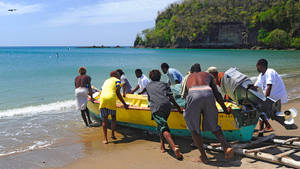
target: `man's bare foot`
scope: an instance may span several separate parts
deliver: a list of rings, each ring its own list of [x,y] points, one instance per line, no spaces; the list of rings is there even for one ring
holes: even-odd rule
[[[108,144],[108,142],[109,141],[105,140],[101,142],[104,144]]]
[[[268,126],[264,128],[265,133],[266,132],[270,132],[274,131],[272,127],[270,126]]]
[[[205,156],[200,156],[199,158],[192,160],[193,162],[197,163],[201,163],[201,162],[205,164],[208,164],[209,162],[209,161],[206,156],[204,157]]]
[[[183,159],[183,155],[181,153],[179,148],[175,147],[174,152],[176,156],[176,157],[178,160],[182,160]]]
[[[161,149],[161,153],[165,153],[166,151],[166,149]]]
[[[114,136],[112,136],[110,137],[114,140],[118,139]]]
[[[232,148],[227,148],[225,152],[225,158],[226,160],[229,159],[233,158],[234,154],[234,149]]]

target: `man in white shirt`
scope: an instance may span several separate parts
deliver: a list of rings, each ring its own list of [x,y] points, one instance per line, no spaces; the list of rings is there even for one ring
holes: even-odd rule
[[[135,72],[136,76],[138,79],[138,84],[134,90],[130,92],[131,94],[135,93],[139,88],[140,90],[141,91],[137,94],[141,94],[143,95],[147,94],[146,91],[146,86],[149,84],[150,80],[143,74],[141,69],[136,69]]]
[[[267,60],[263,59],[261,59],[256,63],[257,71],[260,73],[254,86],[255,86],[262,89],[265,96],[265,97],[269,97],[276,101],[279,100],[284,104],[288,101],[286,89],[283,81],[276,71],[274,69],[268,68],[268,64]],[[260,129],[258,130],[263,130],[263,126],[265,122],[266,125],[265,131],[269,131],[273,130],[271,126],[268,122],[265,116],[261,116],[262,120],[261,119],[259,123],[260,125]]]

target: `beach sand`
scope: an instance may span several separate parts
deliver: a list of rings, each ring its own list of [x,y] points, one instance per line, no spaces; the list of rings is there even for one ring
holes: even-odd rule
[[[84,145],[84,157],[61,168],[69,168],[73,169],[86,168],[107,168],[138,169],[142,168],[146,169],[151,168],[161,169],[166,168],[179,169],[186,168],[184,169],[193,168],[220,168],[224,167],[254,168],[279,168],[277,167],[286,168],[279,165],[264,162],[244,157],[238,156],[231,160],[225,161],[223,153],[207,152],[208,156],[212,162],[208,165],[193,162],[193,160],[199,156],[198,150],[190,147],[191,138],[183,138],[175,137],[175,142],[179,145],[184,156],[184,160],[180,161],[176,160],[172,152],[160,153],[160,146],[158,137],[153,135],[143,134],[143,131],[127,128],[122,130],[119,125],[119,131],[117,135],[118,140],[107,145],[101,144],[102,136],[101,128],[97,128],[89,130],[90,133],[84,133],[87,135],[82,135],[82,142]],[[275,121],[270,121],[276,131],[274,133],[279,136],[300,136],[300,129],[294,130],[287,130]],[[300,98],[283,106],[283,110],[284,110],[290,107],[294,107],[298,110],[300,110]],[[296,124],[300,125],[300,116],[298,116],[296,120]]]
[[[197,149],[190,147],[192,140],[188,138],[174,137],[175,143],[179,145],[185,159],[181,161],[176,160],[172,151],[161,153],[159,139],[155,134],[147,133],[141,130],[118,126],[118,131],[116,135],[118,139],[114,141],[110,139],[110,143],[106,145],[102,143],[102,127],[94,128],[83,128],[78,131],[72,131],[75,135],[52,146],[47,148],[0,158],[1,168],[48,168],[71,169],[93,169],[97,168],[114,169],[154,169],[161,169],[170,168],[174,169],[205,168],[249,168],[263,169],[270,168],[287,168],[279,165],[256,160],[236,155],[234,159],[226,161],[223,153],[206,151],[211,163],[207,165],[200,163],[196,163],[192,161],[200,155]],[[287,130],[275,121],[270,121],[274,129],[274,133],[278,136],[300,136],[300,129],[294,130]],[[294,106],[300,112],[300,99],[289,102],[289,103],[283,106],[283,110]],[[300,125],[300,115],[296,119],[296,124]],[[108,133],[110,137],[110,131]]]

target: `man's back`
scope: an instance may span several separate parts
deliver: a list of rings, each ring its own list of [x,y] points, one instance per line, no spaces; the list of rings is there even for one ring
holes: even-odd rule
[[[191,74],[190,75],[188,78],[187,83],[186,85],[188,89],[194,86],[203,86],[208,85],[209,87],[213,79],[212,75],[208,74],[210,73],[204,72],[196,72]]]
[[[260,76],[259,74],[256,84],[255,82],[255,86],[261,87],[264,92],[264,94],[266,93],[267,85],[269,84],[273,85],[272,86],[270,94],[270,97],[276,100],[278,100],[280,99],[282,103],[286,103],[287,101],[287,95],[285,86],[283,81],[276,71],[274,69],[268,68],[266,72],[264,74],[260,73]]]
[[[84,88],[87,87],[87,88],[91,86],[87,86],[90,85],[91,79],[91,77],[87,75],[80,75],[76,77],[75,80],[75,88],[84,87]]]
[[[171,85],[175,85],[177,83],[175,82],[181,83],[183,78],[182,74],[176,69],[172,68],[169,68],[168,71],[167,75],[169,79],[169,81]]]
[[[147,86],[146,88],[148,96],[148,99],[150,103],[150,108],[152,113],[156,112],[163,108],[171,108],[171,104],[168,96],[172,95],[171,89],[170,88],[166,83],[159,81],[151,81]]]

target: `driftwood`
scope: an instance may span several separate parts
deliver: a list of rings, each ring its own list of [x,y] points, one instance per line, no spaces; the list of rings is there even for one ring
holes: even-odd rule
[[[253,153],[262,151],[266,150],[270,148],[277,147],[277,145],[271,145],[267,146],[259,148],[247,150],[246,149],[245,153]]]
[[[298,138],[293,138],[291,139],[286,140],[278,139],[272,139],[272,142],[275,143],[279,144],[290,145],[299,146],[300,148],[300,141],[296,142],[296,141],[300,139]]]
[[[288,166],[296,168],[300,168],[300,161],[296,161],[290,158],[286,157],[276,158],[277,157],[271,154],[261,152],[255,153],[245,153],[244,151],[243,155],[245,155],[245,156],[266,161],[279,164]]]
[[[210,145],[214,147],[222,146],[221,145],[221,143],[211,143]],[[239,143],[239,141],[237,139],[236,141],[232,141],[228,143],[231,144],[231,145]]]
[[[271,135],[259,138],[257,140],[247,143],[240,144],[236,144],[231,147],[233,147],[236,154],[243,155],[247,157],[279,164],[287,166],[296,168],[300,168],[300,161],[295,161],[294,159],[287,157],[287,156],[299,151],[300,151],[300,149],[296,148],[293,148],[285,152],[275,155],[269,153],[261,152],[269,149],[281,147],[284,145],[300,146],[300,142],[294,142],[300,139],[298,138],[293,138],[285,140],[275,139],[274,140],[275,135],[273,134]],[[217,152],[223,151],[222,147],[218,147],[216,143],[211,145],[203,145],[206,149],[214,151],[219,151]],[[257,146],[261,143],[271,141],[276,144],[274,144],[262,147],[251,149],[246,149],[247,147],[251,147],[255,145]]]

